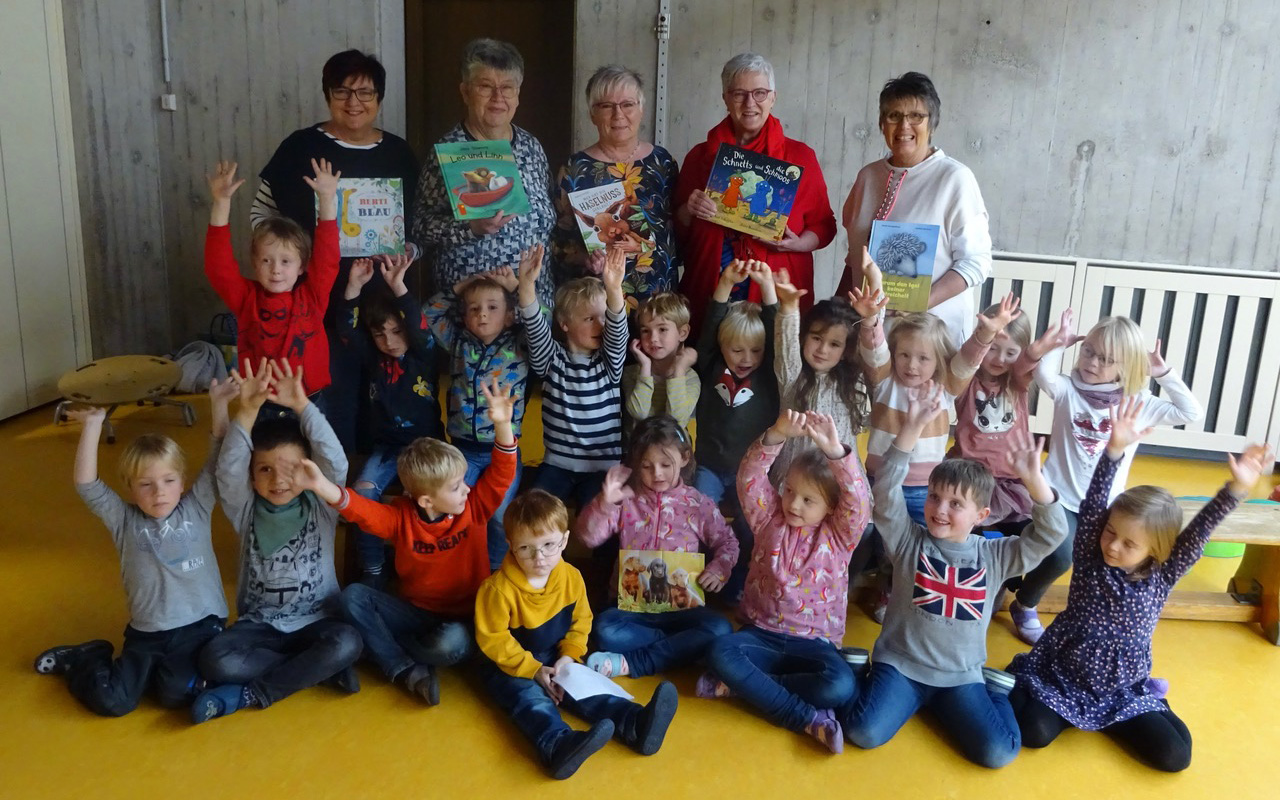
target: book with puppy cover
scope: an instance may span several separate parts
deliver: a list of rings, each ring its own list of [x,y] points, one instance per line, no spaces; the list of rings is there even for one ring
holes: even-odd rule
[[[778,241],[782,240],[803,172],[801,166],[722,142],[719,147],[704,192],[716,203],[717,211],[710,220],[725,227],[767,240]]]
[[[705,566],[705,554],[698,552],[684,552],[624,549],[619,552],[618,609],[624,611],[647,613],[658,613],[702,607],[706,605],[705,592],[697,581]]]
[[[340,257],[347,258],[401,253],[405,251],[405,218],[403,180],[399,178],[339,178],[337,191]],[[317,197],[316,208],[318,214],[319,202]]]
[[[924,312],[928,310],[928,301],[933,279],[934,263],[941,226],[931,224],[873,220],[867,251],[882,273],[882,288],[888,300],[888,309],[901,312]]]
[[[463,221],[486,219],[497,215],[499,211],[508,216],[523,214],[531,210],[509,140],[485,140],[448,143],[439,143],[434,146],[454,218]]]

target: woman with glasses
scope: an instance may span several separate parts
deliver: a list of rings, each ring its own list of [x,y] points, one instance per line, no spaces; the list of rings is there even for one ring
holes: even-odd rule
[[[773,67],[762,55],[744,52],[731,58],[722,68],[721,81],[727,116],[707,133],[707,140],[695,146],[686,158],[677,183],[675,198],[677,234],[680,238],[685,265],[681,289],[690,301],[695,335],[724,267],[735,259],[764,261],[775,271],[787,268],[793,285],[808,292],[801,298],[801,312],[807,311],[813,301],[813,252],[831,243],[837,229],[822,171],[812,148],[785,135],[781,122],[771,114],[776,97]],[[720,144],[727,143],[801,166],[803,170],[783,239],[777,242],[767,242],[709,222],[717,206],[704,192]],[[745,280],[732,291],[730,298],[759,300],[758,284]]]
[[[942,319],[954,344],[959,347],[972,332],[976,312],[969,288],[983,283],[991,273],[991,245],[987,211],[975,177],[968,168],[931,144],[931,135],[940,122],[940,100],[931,80],[919,72],[908,72],[885,83],[879,98],[879,125],[890,155],[862,167],[843,207],[843,223],[848,233],[848,255],[838,297],[862,282],[862,248],[868,244],[873,219],[940,225],[929,303],[929,311]]]
[[[623,248],[628,254],[623,286],[629,312],[652,294],[676,290],[682,261],[676,249],[671,215],[672,201],[679,165],[666,149],[639,139],[644,110],[643,83],[637,72],[616,64],[597,68],[585,87],[590,116],[600,135],[594,144],[572,155],[557,177],[556,209],[559,217],[551,238],[557,284],[585,274],[601,274],[606,251],[599,248],[588,254],[578,220],[598,231],[597,235],[609,247]],[[576,211],[569,202],[568,193],[620,182],[625,196],[591,215]]]
[[[343,181],[355,178],[400,178],[405,211],[414,208],[419,163],[407,141],[375,126],[385,90],[386,70],[375,57],[354,49],[334,54],[322,69],[322,86],[331,118],[294,132],[283,141],[260,174],[261,182],[250,212],[251,225],[256,227],[269,216],[278,215],[292,219],[310,234],[316,225],[315,193],[303,180],[313,174],[312,159],[327,159],[335,173],[340,173],[339,194],[344,190]],[[355,443],[357,394],[362,383],[356,366],[343,363],[339,348],[332,348],[331,374],[334,381],[325,393],[326,413],[345,448],[351,449]],[[331,330],[337,320],[353,259],[345,258],[332,288],[326,321]],[[406,242],[406,250],[415,260],[422,251],[412,242]],[[377,269],[372,282],[391,295]],[[410,271],[407,282],[411,291],[416,289],[415,273]]]
[[[460,91],[465,107],[463,120],[440,139],[441,143],[500,140],[509,141],[531,209],[527,213],[514,216],[499,214],[484,220],[458,221],[453,216],[450,199],[434,150],[427,154],[420,176],[418,204],[412,221],[415,239],[434,249],[433,280],[435,290],[448,292],[464,277],[519,263],[521,252],[539,244],[545,245],[555,218],[552,206],[550,170],[543,147],[533,135],[511,122],[519,104],[524,65],[520,52],[509,43],[483,38],[470,41],[463,50]],[[537,285],[539,301],[548,306],[552,304],[551,270],[545,268],[550,256],[544,256],[544,266]]]

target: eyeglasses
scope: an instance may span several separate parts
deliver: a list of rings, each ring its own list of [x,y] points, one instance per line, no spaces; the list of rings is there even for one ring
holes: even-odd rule
[[[523,545],[513,548],[513,551],[517,558],[525,560],[533,560],[536,556],[549,557],[554,555],[565,546],[568,534],[566,531],[562,538],[556,541],[545,544],[541,546]]]
[[[767,100],[774,90],[763,88],[759,88],[751,90],[730,90],[725,93],[732,102],[738,105],[744,105],[748,96],[754,100],[757,104],[761,104]]]
[[[506,84],[499,86],[489,83],[476,83],[471,85],[478,95],[489,97],[497,94],[506,99],[514,98],[518,94],[519,86],[515,84]]]
[[[636,109],[640,106],[639,101],[625,100],[620,102],[600,102],[593,104],[592,110],[610,116],[616,111],[620,111],[627,115]]]
[[[899,124],[905,121],[912,125],[919,125],[929,118],[929,114],[920,112],[911,112],[905,113],[898,111],[892,111],[884,114],[884,121],[891,124]]]
[[[346,101],[354,94],[360,102],[369,102],[377,98],[377,90],[372,88],[364,88],[354,89],[347,87],[335,87],[330,89],[330,95],[332,99],[342,102]]]
[[[1100,353],[1087,343],[1081,344],[1080,357],[1083,360],[1092,360],[1104,367],[1109,367],[1116,364],[1116,360]]]

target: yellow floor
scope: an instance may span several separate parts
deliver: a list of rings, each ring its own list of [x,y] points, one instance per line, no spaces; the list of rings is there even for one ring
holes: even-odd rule
[[[1172,681],[1171,703],[1193,731],[1196,753],[1190,770],[1178,775],[1158,774],[1139,765],[1102,735],[1070,731],[1044,751],[1025,750],[1011,766],[994,773],[965,763],[926,720],[914,719],[883,749],[830,757],[807,739],[771,726],[736,703],[692,698],[693,671],[672,675],[681,692],[681,707],[661,754],[646,759],[612,743],[565,785],[545,778],[524,741],[460,671],[444,672],[441,707],[427,709],[362,666],[363,692],[348,698],[324,687],[305,691],[266,711],[247,711],[197,727],[149,702],[125,719],[99,719],[76,705],[59,679],[34,674],[31,659],[46,646],[101,637],[118,641],[126,620],[115,552],[102,525],[85,510],[72,489],[71,468],[78,427],[51,425],[51,410],[43,409],[0,423],[0,483],[6,487],[0,534],[0,578],[6,607],[0,634],[5,701],[0,704],[0,798],[139,798],[148,797],[393,798],[498,796],[743,797],[796,798],[893,794],[913,797],[1173,798],[1263,797],[1275,794],[1275,756],[1280,740],[1280,650],[1264,641],[1256,628],[1240,624],[1163,621],[1154,644],[1156,672]],[[1162,483],[1178,494],[1211,494],[1226,476],[1225,465],[1143,457],[1133,468],[1133,481]],[[206,404],[197,400],[201,418],[195,429],[183,428],[174,409],[123,409],[117,429],[122,442],[145,430],[164,430],[183,443],[194,463],[205,453]],[[1010,633],[1007,615],[998,616],[989,635],[991,663],[1001,665],[1022,648]],[[1206,559],[1186,581],[1198,588],[1219,589],[1235,567],[1231,560]],[[230,527],[218,512],[214,534],[224,577],[234,579],[235,554]],[[851,612],[847,642],[870,647],[879,628],[856,608]],[[113,486],[116,445],[101,448],[103,475]],[[656,679],[622,682],[643,701]]]

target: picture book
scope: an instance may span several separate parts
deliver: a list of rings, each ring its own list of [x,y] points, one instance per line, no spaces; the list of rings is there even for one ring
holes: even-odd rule
[[[632,230],[627,218],[630,208],[624,184],[620,181],[569,192],[568,199],[584,242],[588,255],[604,248],[610,243],[626,237]]]
[[[624,550],[619,553],[618,609],[624,611],[654,613],[695,608],[705,606],[705,592],[696,580],[705,567],[705,554],[694,552]]]
[[[725,143],[720,145],[704,192],[717,204],[717,211],[711,221],[734,230],[772,241],[782,240],[803,171],[803,167]]]
[[[883,273],[883,290],[889,301],[888,308],[899,312],[923,312],[928,310],[928,301],[933,278],[934,264],[940,229],[939,225],[876,220],[872,222],[868,252]]]
[[[509,140],[488,140],[435,144],[435,149],[455,220],[487,219],[501,213],[511,216],[527,213],[530,207]]]
[[[403,183],[402,178],[339,178],[337,191],[340,252],[341,257],[363,257],[404,252],[406,228]]]

